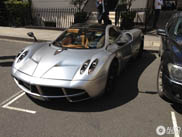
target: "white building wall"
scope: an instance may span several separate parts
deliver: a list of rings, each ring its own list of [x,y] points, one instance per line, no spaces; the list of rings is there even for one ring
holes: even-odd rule
[[[71,4],[71,0],[32,0],[32,7],[35,8],[68,8],[75,7]]]

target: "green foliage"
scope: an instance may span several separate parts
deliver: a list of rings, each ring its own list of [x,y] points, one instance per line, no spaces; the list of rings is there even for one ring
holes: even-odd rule
[[[28,1],[23,1],[13,0],[9,0],[5,2],[7,11],[8,13],[8,18],[9,26],[23,26],[30,23],[29,22],[28,20],[30,19],[30,5]]]

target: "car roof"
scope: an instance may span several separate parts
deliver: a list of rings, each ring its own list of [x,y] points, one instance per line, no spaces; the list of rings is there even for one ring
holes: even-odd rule
[[[75,28],[79,29],[77,28],[90,29],[94,29],[98,30],[96,29],[101,30],[105,30],[107,26],[102,24],[92,24],[82,23],[78,23],[80,24],[75,24],[70,27],[72,30],[73,28],[77,29]]]

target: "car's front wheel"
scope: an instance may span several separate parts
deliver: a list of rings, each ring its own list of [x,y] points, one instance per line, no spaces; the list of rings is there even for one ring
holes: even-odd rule
[[[170,103],[174,103],[172,101],[165,96],[164,91],[165,89],[163,87],[163,81],[162,80],[163,72],[162,68],[163,69],[162,65],[160,64],[157,77],[157,88],[159,96],[164,100]]]
[[[143,52],[144,48],[144,40],[141,40],[139,51],[137,57],[138,58],[142,57]]]
[[[115,84],[118,71],[118,65],[119,65],[117,61],[115,60],[113,60],[110,66],[107,78],[106,91],[106,93],[109,93],[114,90],[114,86]]]

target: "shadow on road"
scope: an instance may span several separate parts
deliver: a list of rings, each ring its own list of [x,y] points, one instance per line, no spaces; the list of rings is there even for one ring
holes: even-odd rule
[[[14,60],[16,56],[0,56],[0,63],[0,67],[11,67],[13,63],[13,61],[9,61],[10,60]],[[4,60],[9,60],[7,61],[5,61],[4,63]],[[3,61],[2,63],[1,60],[3,60]]]
[[[0,62],[0,67],[11,67],[13,63],[13,61],[8,61],[10,62]]]
[[[171,104],[171,106],[174,110],[180,114],[182,114],[182,105],[180,104]]]
[[[0,56],[0,60],[1,60],[14,59],[15,59],[16,56]]]
[[[149,52],[145,51],[141,59],[130,62],[129,63],[123,73],[121,74],[116,83],[116,88],[114,92],[109,94],[105,94],[99,98],[86,101],[77,103],[68,103],[64,101],[47,101],[45,102],[30,98],[38,105],[51,109],[56,110],[66,111],[77,112],[99,112],[109,110],[118,107],[127,103],[135,99],[137,96],[139,92],[138,87],[138,81],[141,75],[146,68],[156,59],[155,55]]]

